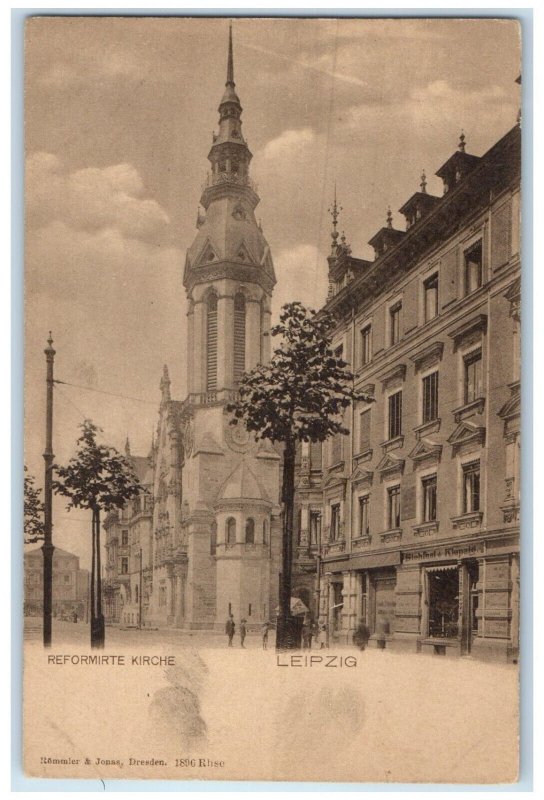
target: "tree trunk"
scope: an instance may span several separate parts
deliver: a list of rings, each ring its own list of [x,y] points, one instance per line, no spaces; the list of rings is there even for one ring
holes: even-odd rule
[[[290,438],[285,443],[283,459],[282,496],[283,508],[282,553],[282,566],[280,600],[280,609],[276,640],[276,649],[290,649],[298,647],[298,643],[295,631],[295,622],[291,616],[290,605],[292,589],[291,585],[292,567],[293,537],[294,503],[295,457],[295,440]]]
[[[95,552],[95,512],[93,508],[92,513],[91,561],[90,595],[90,620],[91,642],[91,648],[93,645],[93,639],[94,621],[96,617],[95,600],[95,575],[96,571]]]
[[[93,510],[93,543],[92,566],[91,589],[91,605],[92,609],[91,624],[91,648],[100,648],[104,647],[105,637],[105,623],[102,611],[101,567],[100,542],[100,512],[98,507]]]

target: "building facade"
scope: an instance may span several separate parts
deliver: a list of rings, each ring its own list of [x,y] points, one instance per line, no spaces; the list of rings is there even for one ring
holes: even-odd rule
[[[332,641],[351,642],[356,627],[363,621],[371,631],[371,645],[393,649],[497,658],[516,658],[519,644],[520,257],[520,130],[517,125],[481,157],[467,154],[463,135],[458,149],[437,172],[445,187],[441,198],[427,194],[425,175],[420,188],[401,208],[407,229],[395,230],[390,211],[385,226],[369,241],[376,255],[373,261],[357,259],[337,232],[335,207],[327,308],[338,320],[332,346],[348,361],[356,376],[356,386],[374,399],[347,410],[345,421],[351,435],[336,437],[322,445],[303,445],[297,481],[298,539],[295,560],[295,590],[329,626]]]
[[[55,617],[70,616],[75,612],[80,620],[86,617],[88,605],[89,579],[89,571],[80,568],[80,562],[79,557],[55,546],[53,554],[53,566],[52,611]],[[36,616],[43,614],[43,554],[41,546],[24,553],[24,614],[30,616]]]
[[[248,172],[252,155],[243,136],[240,101],[235,90],[231,32],[229,42],[225,90],[219,106],[219,127],[208,155],[211,169],[203,190],[195,238],[187,252],[183,281],[189,305],[187,321],[187,397],[183,401],[172,399],[168,369],[164,367],[157,433],[151,453],[152,472],[145,510],[136,514],[130,506],[118,517],[107,520],[108,564],[112,564],[107,589],[111,597],[110,618],[127,623],[119,609],[122,604],[131,625],[137,617],[136,589],[143,600],[141,625],[222,629],[230,611],[238,622],[244,617],[250,626],[257,626],[274,614],[278,599],[278,577],[280,556],[279,453],[268,443],[256,442],[241,425],[232,426],[225,406],[234,399],[241,375],[269,358],[270,301],[276,280],[270,249],[254,213],[260,199]],[[140,545],[134,540],[136,520],[140,520]],[[143,591],[140,585],[140,551],[143,559]],[[128,568],[125,577],[119,572],[120,563]],[[128,532],[122,545],[122,531]]]

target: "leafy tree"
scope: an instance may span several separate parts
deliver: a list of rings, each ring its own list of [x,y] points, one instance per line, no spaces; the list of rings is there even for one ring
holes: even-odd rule
[[[332,335],[335,325],[334,318],[328,313],[306,309],[299,301],[283,305],[279,324],[272,328],[271,336],[282,336],[280,345],[274,350],[271,361],[265,365],[260,365],[242,377],[238,399],[226,408],[233,414],[232,425],[242,420],[248,430],[254,433],[257,439],[266,439],[284,444],[282,486],[283,518],[282,577],[278,631],[279,647],[293,647],[293,639],[289,633],[294,502],[295,456],[298,441],[323,441],[331,436],[349,433],[342,420],[343,412],[352,402],[360,400],[370,402],[372,398],[354,389],[354,375],[347,369],[348,363],[335,355],[331,348]]]
[[[29,472],[25,464],[24,470],[24,544],[36,543],[44,538],[44,505],[40,498],[42,489],[35,487],[35,478]]]
[[[78,439],[76,456],[72,458],[66,466],[55,466],[57,478],[53,483],[54,492],[69,498],[68,510],[75,507],[92,511],[92,545],[90,598],[91,612],[91,647],[103,647],[105,635],[104,618],[102,612],[100,529],[100,513],[122,508],[129,499],[139,494],[143,491],[131,463],[114,448],[97,442],[98,435],[102,431],[90,420],[86,418],[80,426],[82,432]]]

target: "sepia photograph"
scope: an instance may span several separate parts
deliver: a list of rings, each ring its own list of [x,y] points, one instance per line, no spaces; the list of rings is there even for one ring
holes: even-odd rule
[[[515,783],[519,777],[520,562],[522,30],[520,20],[506,17],[238,17],[43,15],[26,18],[24,69],[24,293],[24,531],[17,546],[24,566],[23,749],[25,776],[43,778],[489,785]]]

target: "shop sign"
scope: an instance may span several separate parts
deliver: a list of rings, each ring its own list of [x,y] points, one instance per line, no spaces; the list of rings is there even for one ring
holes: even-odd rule
[[[461,559],[483,554],[485,552],[484,547],[484,542],[475,543],[420,549],[411,551],[403,552],[403,563],[414,562],[430,561],[449,558],[456,559]]]

